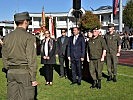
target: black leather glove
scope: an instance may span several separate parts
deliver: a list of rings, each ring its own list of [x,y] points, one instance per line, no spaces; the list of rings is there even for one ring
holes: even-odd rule
[[[7,76],[8,69],[4,68],[2,68],[2,72],[3,72],[7,75],[5,77],[7,78]]]
[[[7,70],[8,71],[6,68],[2,68],[2,72],[3,72],[7,74]]]

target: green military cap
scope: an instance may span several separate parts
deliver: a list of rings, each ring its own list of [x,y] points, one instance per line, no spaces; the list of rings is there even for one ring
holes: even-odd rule
[[[108,28],[113,27],[115,26],[113,25],[115,24],[111,23],[109,25],[108,23]]]
[[[23,12],[21,13],[16,13],[14,16],[14,21],[19,21],[26,20],[30,20],[30,17],[28,12]]]
[[[99,30],[99,27],[94,27],[92,30],[92,31],[95,30]]]

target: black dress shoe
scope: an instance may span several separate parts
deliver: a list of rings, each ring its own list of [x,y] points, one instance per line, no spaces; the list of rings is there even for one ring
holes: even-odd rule
[[[117,82],[116,75],[114,75],[113,80],[113,82]]]
[[[81,82],[76,83],[79,85],[81,85]]]
[[[112,80],[112,76],[109,76],[107,80],[107,81],[111,81]]]

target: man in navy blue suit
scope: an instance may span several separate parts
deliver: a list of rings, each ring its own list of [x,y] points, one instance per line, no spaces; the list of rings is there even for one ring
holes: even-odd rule
[[[78,27],[74,27],[73,30],[73,36],[70,37],[68,47],[68,59],[69,59],[71,63],[72,73],[72,83],[70,84],[73,84],[78,83],[76,84],[81,85],[82,73],[81,71],[82,67],[82,61],[84,61],[85,49],[85,40]],[[78,79],[75,78],[78,76]]]

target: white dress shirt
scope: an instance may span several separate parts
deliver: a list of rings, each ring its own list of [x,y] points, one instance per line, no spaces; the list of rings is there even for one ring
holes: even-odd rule
[[[45,43],[45,56],[48,56],[48,40],[46,40]]]
[[[73,41],[74,46],[75,44],[77,39],[79,35],[80,34],[78,34],[74,36]]]

